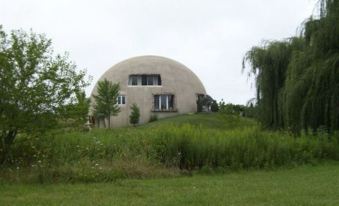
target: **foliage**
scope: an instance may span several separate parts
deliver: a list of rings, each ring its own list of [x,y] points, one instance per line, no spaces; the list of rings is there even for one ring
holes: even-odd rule
[[[161,120],[135,128],[119,128],[111,130],[95,129],[90,132],[75,131],[71,132],[57,131],[48,135],[41,139],[34,138],[27,142],[28,136],[21,136],[13,146],[15,152],[11,157],[9,166],[0,170],[0,180],[4,181],[5,176],[10,180],[21,179],[30,182],[94,182],[113,181],[120,178],[133,177],[140,178],[166,176],[176,176],[192,170],[203,171],[207,168],[214,170],[220,169],[224,171],[241,169],[258,168],[274,168],[289,165],[298,165],[308,163],[315,163],[320,160],[339,160],[339,151],[338,134],[329,137],[326,133],[318,134],[314,136],[305,134],[297,138],[287,133],[271,132],[262,131],[255,121],[249,119],[216,113],[206,113],[208,114],[187,115]],[[16,171],[17,176],[11,176],[9,171]]]
[[[140,113],[140,111],[137,105],[137,104],[134,103],[131,107],[131,113],[129,117],[130,117],[130,123],[134,125],[134,126],[139,123]]]
[[[339,2],[334,0],[321,0],[320,15],[319,19],[310,18],[304,25],[303,33],[299,37],[295,37],[282,41],[265,42],[264,46],[258,47],[253,47],[245,56],[244,60],[251,64],[249,74],[255,76],[257,93],[258,117],[265,127],[276,129],[284,128],[299,134],[301,130],[308,131],[309,127],[315,132],[320,128],[325,128],[329,133],[339,129],[339,108],[338,104],[339,100],[339,37]]]
[[[118,83],[114,84],[106,79],[103,80],[98,82],[97,87],[97,95],[93,95],[94,99],[95,99],[94,112],[96,117],[98,118],[102,116],[107,118],[108,120],[108,128],[110,128],[111,124],[110,122],[111,116],[115,116],[120,112],[120,108],[117,104],[117,99],[119,95],[119,90],[120,88]]]
[[[245,111],[245,106],[243,105],[239,105],[230,103],[226,104],[222,99],[219,103],[219,112],[224,114],[231,115],[243,115]]]
[[[208,95],[198,95],[197,104],[197,112],[209,111],[210,108],[214,101],[212,97]]]
[[[153,122],[158,120],[158,116],[156,114],[152,114],[150,117],[150,118],[149,122]]]
[[[18,133],[34,134],[35,135],[57,125],[57,121],[62,117],[64,113],[60,112],[60,108],[70,103],[77,93],[87,86],[88,82],[84,80],[85,75],[85,71],[77,71],[75,64],[68,60],[68,55],[54,55],[51,45],[51,40],[42,35],[36,34],[32,32],[27,33],[21,30],[12,31],[9,35],[5,33],[0,25],[0,126],[0,163],[4,162],[9,151],[10,147]]]
[[[84,91],[80,91],[82,92],[76,92],[76,98],[75,98],[73,103],[70,103],[60,108],[60,113],[61,113],[65,114],[63,116],[65,124],[63,127],[79,128],[83,128],[84,125],[88,119],[88,114],[89,110],[90,100],[89,98],[86,98],[86,95]]]
[[[280,91],[284,84],[287,67],[290,58],[291,50],[287,42],[267,42],[261,47],[255,47],[250,50],[246,55],[246,60],[250,62],[252,67],[250,72],[256,75],[257,95],[257,100],[260,111],[259,119],[267,126],[273,128],[278,128],[282,123],[283,118],[281,112],[279,100],[281,100]]]
[[[215,100],[213,100],[211,106],[211,111],[214,112],[218,112],[219,111],[219,107],[217,101]]]
[[[330,140],[327,136],[303,136],[298,138],[282,133],[277,133],[263,132],[257,129],[247,129],[225,132],[221,132],[194,127],[188,125],[184,125],[176,129],[171,127],[170,130],[163,129],[156,139],[156,157],[163,163],[169,166],[177,165],[178,168],[191,170],[200,169],[204,167],[217,168],[243,169],[252,168],[270,168],[284,165],[309,163],[319,159],[333,159],[337,160],[339,157],[339,145],[337,139]]]

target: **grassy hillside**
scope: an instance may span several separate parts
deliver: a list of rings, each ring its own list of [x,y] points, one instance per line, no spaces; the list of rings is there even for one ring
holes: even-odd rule
[[[181,126],[185,124],[189,124],[193,126],[198,126],[203,127],[206,129],[230,130],[252,127],[257,127],[258,125],[256,121],[252,119],[244,118],[238,116],[224,115],[213,113],[201,113],[199,114],[191,114],[174,117],[163,119],[158,120],[158,121],[143,125],[143,127],[149,128],[163,126],[161,125],[173,124],[177,126]]]
[[[232,170],[247,169],[274,168],[284,166],[291,166],[317,162],[323,160],[339,160],[339,144],[335,135],[331,137],[321,133],[316,136],[306,135],[295,137],[286,133],[262,131],[254,120],[218,114],[191,114],[161,120],[134,128],[130,127],[109,130],[103,129],[95,129],[90,132],[54,131],[42,137],[19,137],[12,148],[11,162],[0,170],[0,182],[101,182],[114,181],[123,178],[171,177],[175,176],[190,175],[197,172],[212,171],[224,172]]]

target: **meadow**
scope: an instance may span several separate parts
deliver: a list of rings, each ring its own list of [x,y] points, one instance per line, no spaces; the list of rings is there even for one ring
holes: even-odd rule
[[[213,114],[193,114],[165,119],[139,126],[114,129],[95,129],[89,132],[68,130],[55,130],[44,135],[35,137],[20,135],[13,146],[9,161],[0,170],[0,183],[87,183],[114,182],[124,179],[138,179],[193,176],[197,174],[224,173],[235,171],[284,168],[308,164],[314,165],[326,161],[339,160],[338,134],[330,135],[320,132],[315,135],[305,134],[294,136],[286,132],[274,132],[263,130],[256,121],[241,117],[217,113]]]
[[[17,205],[95,205],[187,205],[255,205],[300,206],[339,205],[339,164],[336,162],[327,162],[317,166],[307,165],[296,167],[289,169],[244,171],[231,172],[226,174],[195,175],[190,177],[139,179],[126,179],[111,183],[100,183],[86,184],[82,183],[70,184],[61,183],[59,184],[0,184],[0,202],[2,206]]]

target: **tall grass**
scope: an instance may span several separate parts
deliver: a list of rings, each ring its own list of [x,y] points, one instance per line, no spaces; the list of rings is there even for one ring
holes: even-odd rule
[[[199,170],[206,168],[229,170],[255,168],[269,168],[287,165],[296,165],[315,162],[319,160],[339,160],[339,151],[338,134],[331,136],[320,134],[316,136],[304,135],[296,137],[286,133],[262,131],[256,123],[250,120],[231,116],[227,117],[216,115],[190,115],[156,122],[136,128],[125,128],[108,130],[96,129],[90,132],[67,132],[57,131],[42,137],[36,138],[20,136],[12,149],[10,164],[0,170],[0,180],[51,182],[61,181],[65,182],[93,182],[110,181],[120,178],[136,177],[136,178],[172,176],[180,175],[186,171]]]
[[[294,137],[286,133],[270,132],[264,132],[256,128],[250,128],[239,130],[226,131],[210,130],[206,130],[202,128],[189,125],[184,125],[180,127],[172,127],[162,128],[154,142],[154,147],[156,151],[156,156],[162,163],[172,166],[174,165],[182,169],[200,169],[205,166],[214,168],[218,167],[235,169],[258,168],[281,166],[291,164],[301,164],[313,162],[322,159],[330,159],[339,160],[339,146],[337,138],[330,138],[325,134],[314,136],[309,136],[303,135],[299,137]]]

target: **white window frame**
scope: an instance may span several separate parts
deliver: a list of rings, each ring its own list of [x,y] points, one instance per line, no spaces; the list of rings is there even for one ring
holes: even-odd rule
[[[159,97],[158,98],[158,109],[154,108],[156,111],[168,111],[170,110],[169,105],[169,97],[170,95],[173,96],[174,99],[175,95],[173,94],[157,94],[157,95],[154,95],[153,98],[155,98],[155,96]],[[162,96],[165,96],[166,98],[166,108],[164,109],[163,110],[161,106],[162,104]],[[175,107],[174,103],[175,105],[174,101],[172,106],[174,107],[172,109],[176,108]]]
[[[120,105],[125,105],[126,103],[126,96],[124,95],[119,95],[117,98],[117,104]],[[124,102],[123,104],[123,100],[124,98]]]
[[[128,81],[127,83],[128,87],[160,87],[162,86],[161,76],[160,74],[132,74],[128,76]],[[146,75],[146,83],[144,86],[142,83],[142,76],[145,75]],[[137,84],[135,85],[132,84],[132,79],[135,78],[137,79]],[[152,84],[147,84],[149,83],[148,80],[152,81]],[[160,78],[160,82],[159,79],[158,78]]]

